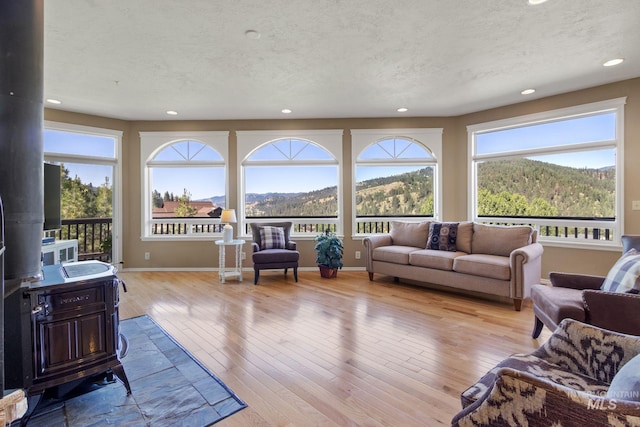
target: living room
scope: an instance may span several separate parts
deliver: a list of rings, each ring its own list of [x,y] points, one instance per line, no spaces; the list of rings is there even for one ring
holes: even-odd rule
[[[416,114],[417,107],[401,114],[389,105],[390,112],[373,115],[362,113],[310,116],[293,113],[247,118],[210,114],[189,116],[188,107],[159,106],[159,110],[177,108],[179,116],[162,118],[116,112],[109,114],[76,107],[60,93],[44,93],[47,98],[60,97],[62,105],[44,105],[45,127],[120,132],[118,200],[114,200],[115,260],[130,292],[121,294],[120,316],[127,318],[147,314],[163,326],[173,337],[247,401],[249,408],[222,421],[220,425],[419,425],[447,425],[459,408],[458,395],[497,363],[514,352],[531,353],[552,334],[546,329],[538,340],[532,340],[533,314],[528,300],[520,313],[503,301],[472,294],[458,294],[408,283],[395,283],[389,277],[368,281],[364,259],[358,257],[364,236],[356,230],[353,177],[356,173],[354,135],[363,130],[442,130],[438,160],[440,201],[433,216],[442,221],[471,220],[473,191],[469,127],[621,100],[624,110],[618,155],[621,193],[615,219],[620,234],[640,234],[640,211],[631,208],[633,200],[640,200],[636,182],[640,182],[640,173],[633,160],[640,158],[640,126],[634,118],[640,116],[640,71],[632,51],[612,54],[625,56],[625,78],[618,78],[620,71],[597,64],[585,74],[600,76],[593,84],[575,87],[568,76],[554,83],[567,88],[546,91],[541,86],[533,97],[492,98],[486,108],[467,107],[463,113]],[[144,134],[160,133],[185,136],[198,132],[226,133],[226,207],[235,208],[241,221],[234,225],[234,237],[247,239],[245,271],[252,270],[247,220],[243,215],[242,133],[263,132],[279,133],[284,137],[316,131],[334,131],[339,134],[340,167],[340,210],[335,219],[344,242],[344,268],[335,280],[320,280],[315,262],[313,234],[294,236],[300,253],[300,282],[277,271],[263,273],[257,287],[250,282],[218,284],[218,248],[213,244],[222,234],[193,239],[149,238],[146,231]],[[542,278],[555,271],[605,275],[620,256],[619,234],[604,242],[543,241]],[[114,76],[106,92],[132,90],[128,82]],[[622,2],[630,11],[637,12],[635,4]],[[123,32],[131,22],[127,20],[119,29]]]

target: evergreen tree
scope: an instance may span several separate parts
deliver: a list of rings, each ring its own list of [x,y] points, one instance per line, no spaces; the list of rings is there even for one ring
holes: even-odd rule
[[[191,198],[191,194],[184,188],[182,197],[178,197],[178,205],[175,210],[175,217],[192,217],[196,215],[197,209],[190,205]]]
[[[161,195],[157,190],[153,190],[152,195],[152,206],[155,207],[160,208],[164,206],[163,199]]]

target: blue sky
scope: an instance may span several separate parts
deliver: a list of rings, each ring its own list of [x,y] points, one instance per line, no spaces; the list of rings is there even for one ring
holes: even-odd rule
[[[48,153],[69,154],[107,158],[114,158],[115,154],[115,146],[113,138],[71,132],[67,132],[51,130],[44,130],[44,150]],[[65,168],[69,170],[70,177],[75,178],[76,176],[80,177],[83,183],[91,183],[96,186],[103,184],[108,175],[110,184],[113,184],[112,170],[111,166],[103,165],[93,165],[65,162]]]
[[[530,126],[478,134],[476,138],[476,154],[509,152],[514,150],[531,149],[569,145],[584,142],[610,141],[615,139],[615,112],[597,115],[580,117],[569,120],[539,124]],[[584,151],[540,157],[529,157],[533,159],[576,168],[599,168],[615,165],[614,149],[607,150]]]

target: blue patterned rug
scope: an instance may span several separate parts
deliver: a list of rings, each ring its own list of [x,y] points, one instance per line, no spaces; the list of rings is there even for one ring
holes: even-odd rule
[[[27,424],[28,427],[43,426],[87,426],[91,425],[142,426],[209,426],[245,408],[246,404],[218,378],[201,364],[183,348],[165,331],[149,317],[145,315],[120,322],[121,332],[129,342],[127,354],[121,360],[132,389],[132,394],[128,396],[121,382],[107,382],[102,378],[84,382],[62,398],[53,398],[45,396],[35,409]]]

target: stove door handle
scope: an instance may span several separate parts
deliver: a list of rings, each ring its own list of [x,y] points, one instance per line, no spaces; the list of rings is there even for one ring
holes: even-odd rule
[[[44,304],[42,305],[38,305],[33,308],[31,313],[34,315],[38,314],[44,310],[44,315],[48,315],[48,304]]]

